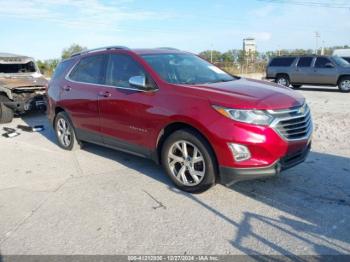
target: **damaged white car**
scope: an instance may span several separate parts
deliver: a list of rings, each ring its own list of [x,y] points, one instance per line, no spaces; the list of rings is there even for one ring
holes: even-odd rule
[[[34,59],[29,57],[18,55],[4,53],[0,53],[0,123],[8,123],[12,121],[14,114],[20,114],[33,109],[45,110],[45,91],[47,87],[48,81],[44,78],[36,64]]]

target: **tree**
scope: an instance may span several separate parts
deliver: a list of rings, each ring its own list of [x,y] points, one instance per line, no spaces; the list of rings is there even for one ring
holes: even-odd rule
[[[50,59],[48,60],[42,60],[44,61],[39,60],[38,59],[37,64],[42,74],[46,75],[47,76],[51,76],[52,74],[59,62],[59,59]]]
[[[212,50],[207,50],[205,51],[204,51],[200,53],[199,52],[199,56],[208,61],[211,61],[211,57],[212,57],[212,61],[213,63],[217,62],[221,62],[222,60],[222,54],[218,51],[214,50],[210,51]]]
[[[83,47],[77,44],[72,44],[70,47],[63,49],[61,57],[63,58],[61,59],[66,59],[70,57],[72,54],[86,50],[88,49],[85,47]]]
[[[233,63],[235,60],[234,55],[232,51],[233,50],[229,50],[225,52],[224,52],[221,57],[222,61],[228,63]]]

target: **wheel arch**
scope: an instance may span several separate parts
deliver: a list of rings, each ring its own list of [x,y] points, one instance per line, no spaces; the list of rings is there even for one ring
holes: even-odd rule
[[[13,98],[11,90],[3,87],[1,85],[0,87],[0,95],[2,95],[6,97],[10,100],[13,100]]]
[[[280,76],[287,76],[290,81],[290,77],[288,73],[277,73],[276,75],[276,79]]]
[[[51,116],[51,121],[53,128],[55,125],[55,120],[57,116],[60,112],[66,112],[62,107],[58,106],[57,105],[54,109],[54,114],[52,118]]]
[[[350,77],[350,74],[342,74],[341,76],[340,74],[337,80],[337,85],[339,85],[342,78],[346,77]]]
[[[218,180],[219,176],[219,166],[216,152],[207,136],[198,128],[192,125],[185,122],[180,121],[176,121],[169,124],[163,128],[160,132],[158,136],[156,147],[156,159],[155,159],[157,163],[161,163],[161,151],[165,141],[171,134],[179,130],[184,129],[188,129],[196,133],[201,136],[201,137],[208,145],[213,154],[214,158],[215,169],[217,177]]]

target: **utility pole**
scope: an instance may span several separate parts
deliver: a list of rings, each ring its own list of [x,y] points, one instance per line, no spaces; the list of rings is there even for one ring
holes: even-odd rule
[[[323,40],[322,42],[321,55],[325,55],[325,41]]]
[[[210,54],[211,60],[210,58],[212,64],[213,62],[213,45],[211,45],[211,56]]]
[[[232,57],[232,66],[235,67],[235,58],[233,49],[231,49]]]
[[[315,51],[316,56],[318,53],[318,41],[320,37],[320,34],[317,30],[315,33],[316,46]]]

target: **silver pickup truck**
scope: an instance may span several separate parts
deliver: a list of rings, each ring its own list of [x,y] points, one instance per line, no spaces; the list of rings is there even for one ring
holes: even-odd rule
[[[4,53],[0,53],[0,123],[7,123],[12,121],[14,114],[20,114],[35,108],[40,109],[46,108],[44,98],[45,92],[48,82],[41,74],[33,58],[17,55]]]
[[[339,89],[344,92],[350,92],[350,63],[338,56],[284,56],[282,57],[274,57],[268,64],[266,73],[267,79],[274,79],[279,84],[286,86],[292,85],[294,88],[298,88],[304,85],[311,85],[338,86]]]

